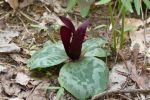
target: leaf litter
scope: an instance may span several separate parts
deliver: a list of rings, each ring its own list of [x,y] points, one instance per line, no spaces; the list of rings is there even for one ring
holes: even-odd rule
[[[51,31],[50,35],[53,36],[51,33],[53,32],[57,36],[57,31],[48,27],[55,23],[59,24],[57,15],[64,15],[66,10],[60,5],[64,4],[59,0],[40,0],[38,3],[33,0],[22,0],[22,2],[18,2],[18,0],[5,0],[10,6],[14,10],[21,8],[23,13],[29,17],[21,16],[21,18],[24,22],[24,26],[15,16],[14,19],[20,22],[16,25],[23,27],[21,30],[15,29],[9,29],[4,25],[0,23],[2,28],[2,33],[0,30],[0,53],[5,54],[0,56],[0,100],[6,100],[4,99],[15,100],[21,100],[25,99],[30,100],[34,99],[37,100],[44,100],[47,98],[52,99],[56,98],[56,90],[48,92],[42,87],[47,87],[50,85],[54,86],[58,85],[58,81],[55,82],[56,78],[52,79],[51,78],[45,79],[39,79],[31,77],[27,68],[26,67],[26,61],[29,57],[30,54],[42,46],[45,41],[49,39],[54,39],[48,35],[50,30]],[[148,68],[143,65],[145,64],[139,64],[138,60],[139,55],[145,53],[149,58],[149,47],[144,42],[143,44],[144,38],[144,28],[143,21],[136,19],[126,19],[130,20],[127,25],[132,23],[135,27],[131,30],[129,30],[129,37],[131,40],[131,47],[127,50],[131,49],[130,53],[132,52],[135,44],[137,43],[140,45],[139,50],[137,57],[130,57],[126,62],[125,66],[124,62],[118,63],[112,67],[110,74],[109,90],[118,90],[139,89],[137,88],[147,89],[149,86],[149,79],[147,70]],[[37,31],[34,27],[34,29],[28,24],[38,24],[31,21],[35,22],[36,21],[39,25],[43,24],[42,25],[47,28],[45,32],[41,32],[44,30]],[[149,41],[149,19],[147,19],[147,27],[146,29],[147,31],[146,35],[148,43]],[[13,23],[13,20],[8,18],[12,17],[10,15],[3,20],[7,21],[10,20],[10,23]],[[68,94],[65,94],[66,98],[72,98],[69,100],[76,100]],[[70,16],[72,14],[67,14],[68,17],[74,18],[74,16],[78,18],[78,15]],[[134,96],[126,93],[125,96],[133,98]],[[7,56],[11,62],[6,61]],[[35,4],[41,4],[42,1],[42,5],[38,6]],[[28,7],[28,11],[24,8],[24,7]],[[113,99],[115,97],[109,97]],[[128,53],[125,53],[124,56]],[[48,97],[45,96],[48,95]]]
[[[10,43],[12,39],[13,38],[19,36],[19,33],[17,31],[7,30],[8,31],[0,32],[0,53],[5,53],[18,52],[20,51],[20,47],[18,46],[14,43]]]

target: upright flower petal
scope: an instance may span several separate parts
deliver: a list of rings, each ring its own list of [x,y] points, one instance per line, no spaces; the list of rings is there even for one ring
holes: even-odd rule
[[[61,19],[61,20],[65,25],[67,27],[74,33],[75,33],[75,28],[73,24],[68,18],[61,16],[58,17]]]
[[[71,59],[75,60],[79,59],[81,53],[82,45],[85,35],[87,27],[89,24],[89,20],[88,19],[86,20],[79,26],[77,30],[73,35],[73,36],[70,49],[70,53]]]
[[[60,31],[61,39],[65,49],[67,55],[70,57],[69,54],[70,56],[69,52],[70,46],[71,35],[72,31],[67,27],[66,26],[62,26],[60,29]]]

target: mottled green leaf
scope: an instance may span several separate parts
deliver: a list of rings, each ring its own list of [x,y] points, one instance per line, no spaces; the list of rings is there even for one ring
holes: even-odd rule
[[[137,14],[140,15],[141,4],[140,1],[142,0],[134,0],[134,4],[136,9]]]
[[[67,6],[66,10],[69,11],[74,7],[77,1],[78,0],[68,0],[67,5]]]
[[[68,58],[64,50],[63,46],[61,42],[56,43],[52,43],[48,42],[46,43],[45,43],[44,47],[36,52],[36,53],[32,55],[32,57],[28,60],[27,65],[30,69],[40,68],[44,68],[53,66],[61,63],[67,60]]]
[[[110,55],[110,51],[109,53],[106,49],[100,48],[93,48],[95,49],[90,49],[86,52],[84,56],[91,56],[95,57],[93,56],[98,57],[105,57],[109,55]]]
[[[61,68],[58,80],[59,80],[60,85],[63,87],[73,95],[77,98],[81,100],[87,100],[87,98],[88,98],[95,95],[96,94],[102,92],[106,89],[108,80],[108,74],[109,72],[107,67],[105,63],[101,60],[97,58],[93,57],[87,57],[83,58],[78,61],[71,62],[67,63]]]
[[[107,43],[105,39],[101,38],[94,38],[86,40],[83,44],[82,51],[83,55],[84,54],[89,51],[88,50],[92,51],[90,49],[98,48],[99,47],[100,48],[104,46],[104,44],[106,44]]]
[[[105,57],[111,54],[109,53],[111,52],[109,52],[102,48],[106,43],[107,43],[105,39],[101,38],[91,38],[93,39],[86,40],[83,44],[83,50],[82,51],[84,52],[82,52],[84,56],[90,56],[101,57]]]
[[[148,8],[150,9],[150,1],[148,0],[143,0],[143,1]]]
[[[111,0],[101,0],[97,2],[96,1],[95,5],[101,5],[109,3]]]
[[[95,47],[99,46],[100,47],[107,43],[106,39],[102,38],[90,38],[92,39],[87,39],[83,44],[83,49],[89,47],[89,48],[95,46]]]

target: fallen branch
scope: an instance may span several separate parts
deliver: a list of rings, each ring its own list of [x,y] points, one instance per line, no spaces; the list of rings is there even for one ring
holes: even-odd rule
[[[150,89],[132,89],[128,90],[114,90],[106,91],[102,93],[100,93],[94,96],[91,100],[96,100],[104,96],[115,94],[129,93],[146,93],[150,92]]]

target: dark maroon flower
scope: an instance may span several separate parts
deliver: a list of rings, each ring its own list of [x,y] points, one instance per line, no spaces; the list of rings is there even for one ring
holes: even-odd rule
[[[85,35],[88,24],[89,26],[89,21],[88,19],[83,22],[77,29],[76,31],[75,28],[73,24],[68,18],[61,16],[59,17],[64,24],[64,26],[61,26],[60,31],[61,39],[63,43],[66,53],[72,60],[76,60],[80,58],[81,51],[82,47],[82,45]]]

